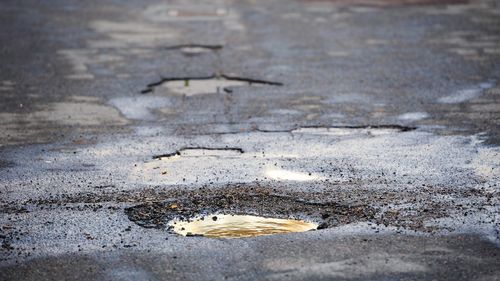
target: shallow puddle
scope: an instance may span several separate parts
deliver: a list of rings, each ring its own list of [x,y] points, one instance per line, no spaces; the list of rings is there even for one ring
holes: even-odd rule
[[[160,87],[167,90],[168,92],[180,95],[191,96],[203,94],[209,94],[225,92],[230,94],[232,91],[232,87],[245,86],[261,86],[266,85],[279,86],[283,86],[281,82],[276,82],[256,79],[219,74],[208,77],[201,77],[197,78],[193,77],[179,78],[164,78],[158,82],[155,82],[148,85],[146,89],[142,90],[141,93],[144,94],[153,92],[155,87]],[[169,49],[177,48],[179,46],[174,46]],[[211,46],[212,49],[217,47]]]
[[[190,221],[173,221],[169,223],[175,232],[183,236],[192,235],[199,235],[214,238],[242,238],[266,235],[295,232],[302,232],[317,229],[318,225],[314,223],[292,219],[284,219],[270,218],[248,215],[207,215],[209,216],[200,217]]]
[[[163,86],[167,88],[170,91],[177,94],[183,94],[187,96],[190,96],[202,94],[219,93],[223,91],[230,91],[227,87],[242,86],[247,86],[251,84],[245,81],[231,80],[220,78],[215,78],[213,79],[194,79],[178,81],[169,81],[164,83]]]

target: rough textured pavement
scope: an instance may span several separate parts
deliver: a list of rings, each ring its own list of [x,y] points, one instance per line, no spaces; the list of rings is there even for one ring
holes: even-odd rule
[[[500,280],[500,2],[485,0],[318,0],[228,1],[3,0],[0,9],[0,280],[485,280]],[[165,227],[169,219],[213,212],[299,218],[318,222],[322,230],[291,234],[229,240],[178,236]]]

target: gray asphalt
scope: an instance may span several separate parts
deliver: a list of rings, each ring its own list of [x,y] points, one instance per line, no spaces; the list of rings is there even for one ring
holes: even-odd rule
[[[0,9],[0,280],[500,280],[500,2],[489,0],[321,0],[225,1],[3,0]],[[323,230],[231,240],[178,236],[165,226],[169,219],[213,212],[299,218],[318,222]],[[173,203],[180,207],[174,211],[166,207]]]

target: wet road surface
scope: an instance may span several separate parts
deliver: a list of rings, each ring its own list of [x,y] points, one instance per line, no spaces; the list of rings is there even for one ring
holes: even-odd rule
[[[0,3],[0,96],[0,280],[426,280],[500,280],[500,2],[487,0],[437,0],[155,1],[59,1],[6,1]],[[169,226],[170,220],[184,220],[208,214],[258,216],[304,220],[318,225],[318,230],[239,239],[218,239],[196,236],[178,236]]]

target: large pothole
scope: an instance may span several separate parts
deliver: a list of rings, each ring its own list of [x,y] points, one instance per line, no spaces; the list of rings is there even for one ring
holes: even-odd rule
[[[197,194],[193,192],[184,197],[174,198],[159,202],[149,202],[124,209],[129,219],[139,225],[148,228],[164,229],[185,235],[189,233],[195,235],[214,236],[218,235],[225,236],[247,236],[302,231],[313,229],[321,229],[343,225],[356,222],[370,221],[374,219],[376,212],[372,207],[361,205],[344,205],[328,201],[322,201],[317,198],[289,195],[279,195],[264,188],[252,188],[250,189],[217,190],[208,196],[206,191]],[[235,229],[236,234],[228,234],[227,229],[220,229],[222,225],[235,228],[239,224],[240,229]],[[201,222],[208,218],[213,222],[209,224]],[[213,219],[213,214],[217,214],[217,224]],[[259,223],[263,227],[260,229],[255,228]],[[274,224],[274,229],[270,226]]]

